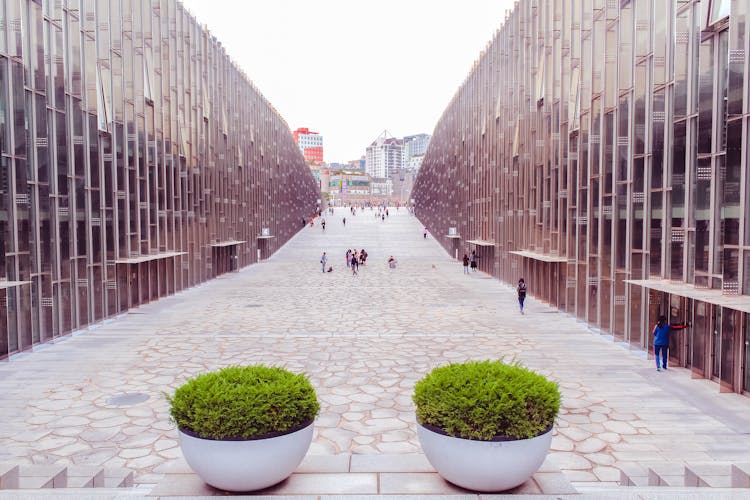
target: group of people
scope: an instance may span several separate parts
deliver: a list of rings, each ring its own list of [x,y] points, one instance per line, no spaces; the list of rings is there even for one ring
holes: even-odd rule
[[[477,271],[477,265],[478,257],[475,250],[473,250],[470,258],[467,254],[464,254],[463,259],[463,264],[464,274],[469,274],[469,265],[474,273]]]
[[[346,253],[346,266],[351,269],[353,275],[358,275],[359,265],[365,266],[368,255],[365,249],[361,249],[359,252],[356,248],[354,250],[348,249]]]

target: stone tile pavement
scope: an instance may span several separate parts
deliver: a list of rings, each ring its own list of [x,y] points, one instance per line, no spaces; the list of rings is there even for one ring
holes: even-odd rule
[[[633,462],[673,462],[750,461],[750,398],[720,393],[713,383],[692,379],[685,369],[657,373],[648,360],[588,330],[584,324],[530,298],[525,316],[518,313],[513,289],[480,272],[467,276],[431,237],[423,240],[420,222],[401,209],[382,222],[368,210],[353,216],[341,209],[327,219],[327,230],[309,226],[266,261],[138,309],[0,364],[0,462],[81,464],[126,467],[135,471],[137,484],[154,484],[183,463],[164,396],[190,376],[230,364],[269,363],[308,373],[323,405],[310,455],[391,455],[420,453],[410,396],[414,383],[432,367],[454,361],[494,358],[516,359],[560,382],[564,401],[549,460],[575,484],[612,485],[619,480],[618,464]],[[345,250],[365,247],[370,257],[358,276],[351,276],[344,264]],[[149,397],[145,402],[119,406],[111,403],[114,396],[137,393]],[[321,274],[319,259],[325,249],[335,271]],[[389,254],[399,260],[396,270],[386,265]]]

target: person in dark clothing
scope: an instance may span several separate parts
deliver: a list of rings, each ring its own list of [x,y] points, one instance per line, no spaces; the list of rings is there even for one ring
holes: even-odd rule
[[[526,296],[527,287],[523,278],[520,278],[517,286],[518,300],[521,314],[524,314],[524,303]]]
[[[679,330],[687,328],[687,325],[671,325],[667,322],[667,318],[663,315],[661,315],[653,330],[654,340],[654,352],[657,371],[667,370],[668,351],[669,341],[669,337],[671,330]],[[659,362],[660,352],[662,360],[661,367]]]
[[[477,261],[478,257],[475,250],[473,250],[471,255],[470,262],[470,266],[472,270],[472,271],[476,272],[477,270]]]
[[[463,266],[464,274],[469,274],[469,258],[466,253],[465,255],[464,253],[463,260]]]

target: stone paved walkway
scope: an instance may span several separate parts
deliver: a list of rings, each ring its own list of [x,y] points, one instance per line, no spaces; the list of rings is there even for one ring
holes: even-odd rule
[[[691,379],[688,371],[676,368],[657,374],[650,361],[588,330],[586,326],[530,298],[526,316],[518,313],[513,289],[480,272],[467,276],[431,237],[423,240],[420,222],[401,209],[382,222],[368,210],[354,217],[342,209],[328,218],[327,230],[307,227],[269,260],[136,310],[90,330],[0,364],[0,462],[33,463],[70,463],[128,467],[137,472],[136,483],[157,483],[165,472],[182,467],[182,458],[164,396],[190,376],[230,364],[269,363],[308,373],[323,405],[310,455],[419,453],[411,397],[414,382],[434,366],[467,359],[514,358],[560,382],[564,403],[552,445],[551,461],[574,482],[613,482],[619,480],[618,462],[750,461],[750,398],[720,393],[713,383]],[[343,260],[347,247],[366,248],[370,258],[357,277],[348,273]],[[128,406],[109,405],[111,397],[125,393],[145,393],[149,400]],[[328,251],[335,272],[321,274],[319,261],[322,250]],[[390,254],[398,258],[398,267],[390,270],[385,262]]]

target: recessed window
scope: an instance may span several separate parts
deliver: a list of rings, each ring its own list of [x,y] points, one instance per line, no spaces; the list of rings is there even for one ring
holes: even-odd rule
[[[147,103],[153,105],[154,98],[153,93],[152,66],[153,66],[151,53],[150,49],[146,49],[143,61],[143,73],[144,97]]]
[[[97,63],[96,70],[96,81],[97,103],[97,126],[99,131],[105,132],[109,132],[109,107],[108,98],[104,90],[104,84],[101,70],[101,66]]]
[[[543,101],[545,89],[545,63],[544,50],[542,49],[541,53],[538,59],[539,60],[536,78],[536,94],[537,104],[539,104]]]
[[[709,27],[729,16],[731,12],[731,0],[711,0],[710,2],[708,20],[708,27]]]
[[[568,115],[569,129],[571,132],[579,129],[580,101],[580,67],[576,67],[572,69],[568,108]]]

